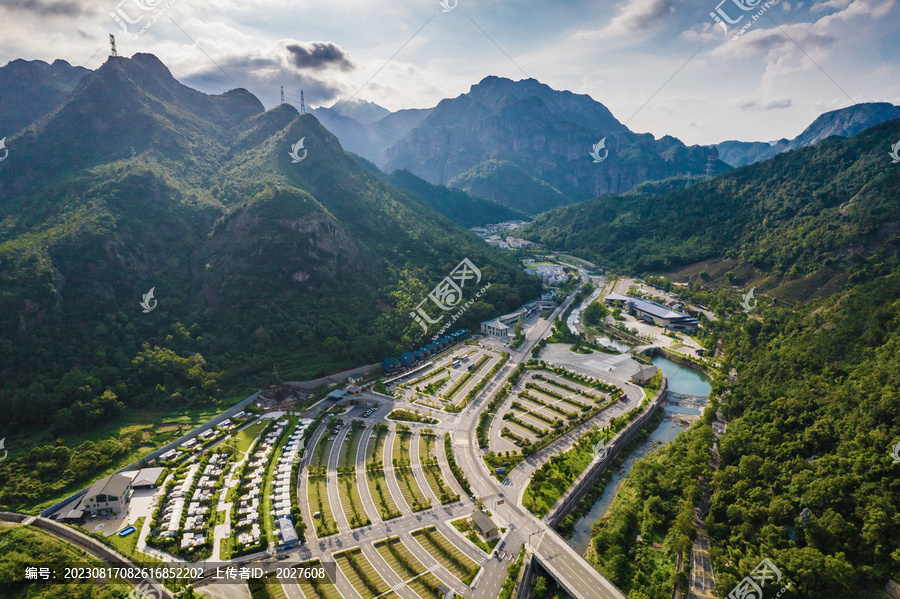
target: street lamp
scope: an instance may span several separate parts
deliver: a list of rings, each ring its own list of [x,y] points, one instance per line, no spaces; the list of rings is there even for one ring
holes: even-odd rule
[[[542,532],[544,532],[545,528],[544,530],[543,528],[539,530],[530,534],[526,543],[528,545],[530,545],[530,541],[531,537]]]

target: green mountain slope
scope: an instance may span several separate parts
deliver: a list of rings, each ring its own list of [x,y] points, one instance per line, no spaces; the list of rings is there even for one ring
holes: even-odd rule
[[[493,285],[458,323],[467,327],[533,297],[540,287],[515,262],[401,190],[363,169],[314,118],[283,105],[266,113],[257,99],[242,89],[210,97],[180,85],[154,56],[137,54],[131,59],[115,58],[84,78],[67,103],[40,127],[10,139],[10,157],[0,165],[0,414],[0,437],[9,436],[7,446],[24,452],[31,444],[126,421],[135,410],[204,407],[272,382],[310,378],[416,347],[425,335],[408,314],[463,258],[469,258]],[[19,480],[0,503],[21,506],[64,488],[83,476],[83,466],[63,476],[65,467],[35,473],[41,480]],[[294,164],[288,153],[302,137],[306,156]],[[157,305],[145,313],[139,302],[152,287]]]
[[[460,225],[467,228],[487,224],[516,220],[527,220],[527,215],[496,201],[487,200],[469,194],[462,190],[440,185],[434,185],[404,170],[398,170],[388,175],[388,181],[398,188],[413,195],[426,205]]]
[[[851,138],[834,138],[662,195],[604,197],[543,214],[527,227],[526,236],[626,273],[661,271],[727,261],[729,270],[717,281],[695,266],[688,286],[676,286],[662,278],[652,280],[683,298],[704,304],[716,313],[718,321],[706,322],[699,338],[723,365],[713,384],[713,403],[690,434],[636,465],[620,492],[635,500],[618,502],[593,529],[588,558],[632,597],[671,597],[676,585],[685,590],[690,571],[675,571],[679,551],[691,551],[694,512],[705,480],[712,495],[704,523],[712,539],[709,554],[716,576],[716,596],[724,597],[766,557],[784,574],[785,597],[850,599],[878,597],[887,580],[900,570],[900,465],[891,458],[891,447],[900,441],[900,362],[896,359],[900,348],[900,205],[896,200],[900,171],[888,156],[898,124],[892,120]],[[717,472],[709,477],[713,420],[719,409],[729,424],[719,442]],[[760,304],[748,316],[731,284],[756,285]],[[664,560],[651,547],[650,540],[663,546]]]
[[[448,185],[462,190],[477,197],[488,197],[507,206],[517,208],[529,214],[536,214],[571,203],[569,199],[549,184],[533,177],[511,162],[495,160],[488,160],[453,178]]]
[[[40,120],[64,104],[81,79],[91,71],[82,67],[74,67],[64,60],[57,60],[50,64],[40,60],[28,61],[19,59],[11,61],[0,69],[0,138],[10,136]]]
[[[826,286],[828,281],[887,272],[897,262],[899,209],[894,192],[900,185],[900,173],[887,154],[898,124],[896,120],[874,127],[851,139],[831,138],[814,146],[787,153],[768,161],[748,166],[663,196],[608,196],[542,214],[524,229],[525,237],[628,272],[665,272],[706,260],[733,259],[750,269],[738,283],[760,276],[770,277],[769,289],[806,277],[816,277],[816,287]]]

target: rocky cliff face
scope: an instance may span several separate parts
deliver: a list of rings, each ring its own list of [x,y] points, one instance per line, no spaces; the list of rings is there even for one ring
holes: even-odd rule
[[[515,82],[504,78],[488,77],[459,97],[442,101],[422,123],[385,151],[385,171],[404,168],[433,183],[449,183],[532,213],[551,207],[530,201],[520,193],[526,186],[537,190],[542,183],[561,195],[565,204],[601,195],[624,192],[640,182],[687,174],[706,174],[709,160],[714,174],[729,169],[707,149],[699,146],[688,147],[675,138],[667,136],[657,140],[651,135],[633,133],[613,116],[606,107],[587,96],[553,89],[532,79]],[[488,161],[505,164],[506,168],[484,168]],[[597,162],[590,154],[602,139],[602,147],[597,148]],[[529,184],[527,178],[533,178],[538,185]]]

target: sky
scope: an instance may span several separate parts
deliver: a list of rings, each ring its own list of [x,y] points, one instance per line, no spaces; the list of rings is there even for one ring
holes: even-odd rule
[[[218,0],[0,0],[0,65],[15,59],[54,61],[60,59],[95,70],[109,55],[108,34],[115,34],[119,56],[145,52],[157,55],[183,84],[208,93],[222,93],[237,86],[250,90],[270,109],[278,103],[281,85],[288,102],[298,107],[301,88],[308,106],[329,106],[347,99],[372,101],[390,110],[427,107],[464,93],[486,76],[536,79],[552,87],[589,95],[635,132],[674,136],[689,144],[710,144],[726,140],[767,141],[797,136],[821,113],[863,102],[900,102],[900,8],[895,0],[834,0],[810,2],[775,0],[624,0],[620,2],[427,0],[382,1],[344,0]]]

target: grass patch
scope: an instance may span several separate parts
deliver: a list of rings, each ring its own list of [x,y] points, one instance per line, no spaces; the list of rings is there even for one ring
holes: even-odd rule
[[[389,419],[393,420],[415,422],[427,424],[434,424],[438,423],[438,420],[421,414],[417,411],[413,411],[402,409],[395,409],[388,416]]]
[[[372,599],[390,591],[390,587],[376,571],[359,548],[335,554],[335,560],[356,591],[365,599]]]
[[[472,581],[480,568],[477,564],[467,557],[433,526],[425,529],[421,529],[412,533],[417,542],[441,564],[465,585],[469,585]]]
[[[106,542],[127,557],[135,556],[137,542],[144,524],[145,517],[141,517],[132,525],[137,530],[124,538],[114,534],[105,538]],[[144,555],[140,555],[140,559],[144,559]]]
[[[266,419],[252,424],[232,435],[237,441],[236,446],[239,452],[246,454],[262,430],[268,426],[270,420]]]
[[[441,504],[451,503],[459,500],[459,496],[453,492],[442,476],[439,462],[436,456],[432,457],[435,445],[435,438],[433,434],[426,434],[424,433],[420,435],[419,444],[419,453],[421,468],[427,483],[436,497],[438,497]]]
[[[328,580],[326,574],[326,580],[311,579],[304,577],[298,577],[298,582],[303,595],[307,599],[343,599],[333,582]],[[317,558],[310,561],[301,563],[296,566],[299,570],[303,568],[316,568],[321,566],[321,563]]]
[[[393,448],[393,460],[394,472],[405,500],[413,512],[424,510],[431,507],[430,501],[426,497],[415,480],[411,465],[410,452],[411,433],[407,431],[398,431]]]

